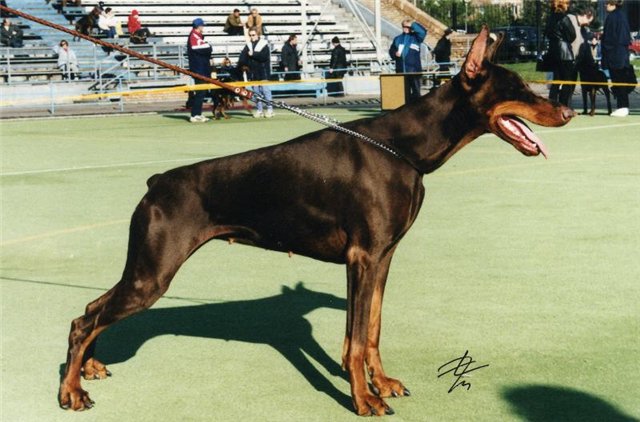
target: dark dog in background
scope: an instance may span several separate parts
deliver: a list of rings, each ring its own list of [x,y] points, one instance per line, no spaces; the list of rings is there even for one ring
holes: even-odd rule
[[[588,114],[593,117],[595,113],[597,91],[601,91],[605,95],[609,115],[612,111],[609,88],[606,84],[608,80],[606,75],[599,67],[594,58],[594,54],[591,48],[595,48],[595,43],[583,43],[580,48],[579,59],[576,64],[577,69],[581,83],[581,88],[583,103],[583,114]],[[589,96],[591,108],[589,113],[588,108],[587,97]]]
[[[82,17],[76,21],[74,25],[76,31],[84,35],[90,36],[95,23],[94,17],[91,13]],[[80,38],[74,36],[73,41],[80,40]]]
[[[327,262],[347,265],[347,321],[342,354],[342,367],[348,371],[353,405],[358,415],[382,415],[394,413],[384,398],[410,395],[408,390],[400,380],[386,376],[379,351],[383,294],[395,248],[416,220],[424,198],[423,176],[436,170],[461,148],[489,131],[527,156],[547,155],[545,145],[522,119],[544,126],[564,126],[575,114],[573,110],[534,94],[517,74],[492,62],[502,38],[488,46],[489,30],[484,26],[471,47],[459,74],[448,83],[409,104],[375,118],[367,118],[345,123],[344,127],[378,141],[366,143],[349,134],[329,128],[309,133],[284,143],[181,167],[150,177],[147,191],[131,218],[127,259],[121,280],[100,298],[88,304],[84,314],[72,322],[65,371],[59,388],[59,406],[76,410],[90,409],[94,403],[81,385],[80,378],[103,379],[111,374],[95,357],[96,341],[101,332],[118,321],[152,306],[166,291],[180,266],[208,240],[220,239],[283,252],[291,252]]]
[[[234,108],[235,98],[235,94],[225,89],[212,89],[213,117],[217,120],[224,116],[225,120],[230,118],[226,111]],[[221,82],[230,83],[245,80],[246,72],[248,72],[248,66],[233,67],[228,57],[224,57],[220,66],[216,68],[216,76]],[[251,113],[251,107],[246,98],[241,99],[244,108]]]
[[[233,107],[233,94],[226,91],[226,90],[219,89],[217,90],[213,90],[212,99],[212,109],[213,117],[218,121],[222,116],[224,119],[228,119],[231,117],[225,112]],[[223,92],[217,92],[219,91],[225,91]]]
[[[599,69],[594,61],[589,64],[582,63],[578,68],[578,71],[581,83],[581,87],[583,104],[583,114],[588,114],[593,117],[595,113],[597,91],[601,91],[605,95],[607,104],[608,114],[611,114],[612,110],[609,87],[605,84],[609,81],[603,71]],[[591,107],[588,113],[588,108],[587,97],[589,97]],[[588,84],[590,83],[598,83],[596,84]]]

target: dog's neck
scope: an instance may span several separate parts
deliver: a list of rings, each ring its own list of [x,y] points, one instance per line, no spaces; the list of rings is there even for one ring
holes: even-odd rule
[[[485,127],[481,120],[481,116],[472,106],[458,79],[455,78],[428,95],[424,96],[412,103],[391,112],[375,120],[372,126],[376,134],[385,133],[387,139],[423,173],[429,173],[435,170],[445,163],[453,154],[477,137],[486,132]]]

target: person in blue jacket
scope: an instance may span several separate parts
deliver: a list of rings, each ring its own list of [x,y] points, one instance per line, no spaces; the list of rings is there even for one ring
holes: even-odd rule
[[[211,77],[211,70],[210,59],[212,51],[211,45],[204,41],[204,37],[203,32],[205,24],[201,18],[195,18],[192,23],[193,28],[188,39],[187,47],[189,66],[190,71],[207,77]],[[190,122],[195,123],[203,123],[210,120],[202,115],[202,108],[204,99],[207,94],[207,90],[196,90],[191,105],[191,115]],[[195,85],[207,83],[195,78]]]
[[[630,28],[626,15],[622,9],[623,0],[608,0],[606,4],[606,9],[609,13],[606,18],[601,42],[602,50],[602,67],[609,70],[612,82],[619,82],[624,83],[629,82],[626,72],[629,72],[630,65],[628,47],[631,43]],[[613,86],[612,91],[616,98],[617,102],[617,109],[610,115],[616,117],[626,117],[629,113],[629,89],[626,87]]]
[[[417,73],[422,72],[422,67],[420,55],[420,47],[427,34],[427,30],[417,22],[413,22],[409,19],[402,20],[403,33],[395,37],[389,50],[389,54],[396,64],[396,73]],[[420,97],[420,88],[421,74],[405,75],[405,97],[406,103]]]

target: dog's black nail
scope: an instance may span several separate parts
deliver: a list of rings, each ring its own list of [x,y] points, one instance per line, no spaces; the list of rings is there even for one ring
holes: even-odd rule
[[[380,395],[380,391],[375,385],[371,384],[369,384],[369,386],[371,390],[374,394],[379,396]]]
[[[393,389],[391,393],[393,397],[398,397],[398,393],[395,391]]]
[[[107,370],[106,369],[106,373],[107,377],[111,377],[112,375],[111,371]]]
[[[404,396],[411,396],[411,394],[409,390],[405,388],[403,391]]]
[[[387,407],[385,410],[385,414],[388,415],[393,415],[395,414],[394,410],[390,407]]]

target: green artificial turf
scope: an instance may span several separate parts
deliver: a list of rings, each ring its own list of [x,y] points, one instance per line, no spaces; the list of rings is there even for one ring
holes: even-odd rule
[[[172,167],[276,143],[318,128],[314,123],[281,112],[272,120],[257,120],[237,113],[232,120],[193,125],[177,114],[2,122],[1,297],[1,421],[358,421],[351,409],[348,383],[339,367],[345,321],[345,270],[342,266],[216,241],[199,250],[180,270],[166,296],[149,310],[111,327],[98,342],[97,357],[109,365],[113,378],[82,383],[96,402],[95,409],[79,414],[58,409],[57,392],[61,367],[65,360],[70,321],[119,279],[125,259],[129,216],[146,190],[147,177]],[[550,159],[527,158],[493,135],[485,135],[466,147],[437,172],[424,178],[427,194],[420,216],[395,253],[384,302],[381,350],[387,373],[404,381],[413,396],[388,401],[396,412],[393,421],[622,421],[640,417],[638,353],[640,349],[640,183],[638,118],[578,117],[566,128],[537,128],[550,150]],[[448,393],[455,380],[451,374],[438,378],[438,367],[466,352],[480,365],[490,364],[463,378],[472,388],[459,387]],[[342,121],[372,114],[366,110],[323,110]]]

